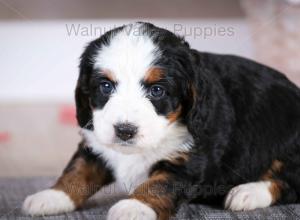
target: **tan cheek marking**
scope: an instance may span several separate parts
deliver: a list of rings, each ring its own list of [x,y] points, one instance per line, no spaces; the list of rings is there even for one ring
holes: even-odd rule
[[[77,158],[72,166],[69,171],[65,173],[60,177],[56,183],[53,188],[56,189],[61,190],[68,194],[78,208],[85,200],[101,188],[104,183],[105,179],[105,171],[100,172],[96,165],[87,163],[83,158]]]
[[[148,70],[144,79],[146,83],[152,84],[160,80],[164,77],[164,73],[161,68],[153,67]]]
[[[138,187],[130,197],[138,200],[148,205],[152,208],[154,209],[158,216],[158,220],[165,220],[169,219],[172,214],[173,213],[171,213],[174,208],[173,202],[170,194],[166,191],[165,187],[165,183],[167,182],[169,178],[168,174],[163,172],[157,171],[158,172],[154,172],[148,181]]]
[[[188,161],[189,157],[188,158],[188,153],[182,152],[177,155],[177,156],[170,160],[171,163],[175,165],[182,165],[186,162]]]
[[[167,117],[167,118],[170,122],[171,123],[175,122],[179,117],[181,114],[182,109],[181,104],[175,111],[168,114]]]
[[[271,184],[269,188],[269,190],[272,196],[272,203],[274,204],[280,198],[283,185],[281,181],[274,178],[277,175],[275,174],[281,172],[283,165],[283,163],[277,160],[274,160],[272,164],[270,169],[262,176],[262,180],[269,181],[271,182]]]

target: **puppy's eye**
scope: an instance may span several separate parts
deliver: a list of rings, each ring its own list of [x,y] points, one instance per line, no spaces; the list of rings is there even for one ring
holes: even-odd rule
[[[108,81],[102,81],[100,84],[100,89],[102,93],[102,94],[106,95],[110,95],[113,91],[114,90],[114,86],[113,86],[112,82]]]
[[[162,98],[165,94],[165,89],[161,86],[157,85],[153,85],[150,89],[150,93],[151,97],[158,99],[158,98]]]

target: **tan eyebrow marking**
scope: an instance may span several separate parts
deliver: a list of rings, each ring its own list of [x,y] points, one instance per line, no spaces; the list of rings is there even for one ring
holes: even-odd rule
[[[105,69],[101,71],[101,74],[111,81],[114,82],[116,82],[116,80],[115,76],[112,71]]]
[[[160,80],[164,77],[165,74],[161,68],[155,67],[153,67],[149,69],[146,73],[146,75],[144,79],[146,83],[150,83],[148,84],[154,83]]]

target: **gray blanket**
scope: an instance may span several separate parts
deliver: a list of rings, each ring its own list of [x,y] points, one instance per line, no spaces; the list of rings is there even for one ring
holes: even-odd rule
[[[291,204],[293,205],[277,206],[253,211],[241,212],[232,212],[201,205],[184,205],[182,206],[174,219],[186,220],[191,219],[209,219],[216,220],[239,219],[261,219],[265,220],[272,219],[276,219],[280,220],[287,219],[287,220],[300,219],[300,204]],[[26,196],[48,187],[54,182],[54,178],[44,177],[37,177],[33,178],[0,178],[0,219],[21,219],[19,220],[33,219],[28,216],[26,216],[22,213],[20,208],[23,201]],[[111,205],[120,199],[115,197],[109,198],[105,197],[100,194],[90,199],[86,206],[79,210],[73,212],[60,215],[41,217],[34,217],[34,219],[59,220],[62,219],[95,219],[100,220],[104,219],[108,210]]]

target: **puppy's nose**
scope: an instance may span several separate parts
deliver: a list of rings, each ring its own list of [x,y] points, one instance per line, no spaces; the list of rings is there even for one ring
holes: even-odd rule
[[[138,129],[139,128],[131,124],[127,123],[121,123],[114,125],[114,127],[116,136],[120,138],[121,140],[126,141],[133,138],[137,132]]]

